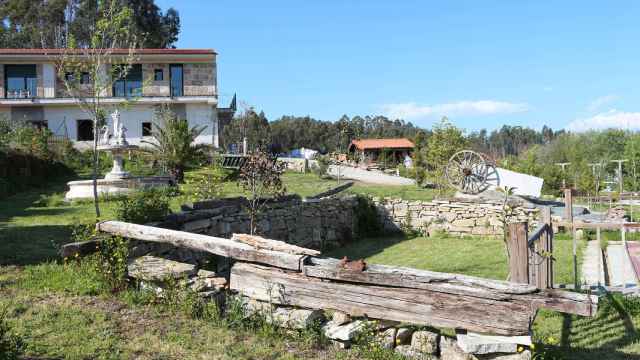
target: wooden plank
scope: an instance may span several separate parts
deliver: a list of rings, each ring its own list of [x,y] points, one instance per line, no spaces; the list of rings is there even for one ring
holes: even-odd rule
[[[509,250],[509,257],[510,281],[518,283],[529,283],[529,254],[527,234],[527,223],[524,222],[520,223],[513,223],[509,224],[508,233],[508,241],[507,245]]]
[[[309,257],[303,262],[303,274],[309,277],[345,282],[365,284],[395,288],[399,292],[409,289],[419,289],[434,292],[495,300],[506,301],[517,299],[530,303],[533,308],[543,307],[552,310],[561,311],[584,316],[592,316],[596,313],[588,304],[597,304],[597,298],[582,294],[576,294],[559,291],[541,291],[532,285],[480,278],[456,274],[441,273],[415,269],[377,265],[368,265],[364,271],[351,271],[340,267],[338,259]]]
[[[402,289],[368,285],[332,282],[305,276],[301,274],[252,264],[236,263],[231,270],[230,288],[252,298],[277,304],[320,309],[333,309],[360,316],[441,327],[466,329],[472,331],[504,335],[528,335],[533,310],[529,302],[516,300],[501,301],[461,295],[444,293],[420,289]]]
[[[537,240],[544,234],[548,231],[547,226],[549,226],[545,223],[541,223],[529,236],[528,239],[528,243],[531,244],[535,241]]]
[[[228,239],[154,227],[117,221],[107,221],[96,224],[97,230],[119,236],[140,240],[163,243],[168,243],[180,247],[184,247],[240,260],[265,264],[292,270],[300,271],[302,260],[304,256],[263,249],[257,249],[249,245]]]
[[[247,244],[255,248],[282,252],[290,254],[315,256],[320,255],[320,251],[310,249],[289,244],[282,241],[264,238],[259,236],[244,234],[232,234],[231,240]]]
[[[440,289],[445,292],[457,291],[471,296],[480,294],[484,294],[482,290],[495,296],[514,294],[526,294],[536,292],[536,287],[528,284],[519,284],[511,282],[481,278],[457,274],[444,273],[401,267],[395,267],[382,265],[368,264],[364,271],[351,271],[340,267],[340,261],[332,258],[326,258],[308,257],[303,264],[303,272],[306,276],[360,283],[364,283],[405,288],[427,289],[436,291]]]

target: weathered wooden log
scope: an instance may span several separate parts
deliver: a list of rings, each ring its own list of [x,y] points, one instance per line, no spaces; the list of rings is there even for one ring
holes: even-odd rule
[[[432,289],[434,285],[452,287],[450,288],[468,289],[474,293],[484,290],[492,295],[511,294],[524,294],[533,293],[538,290],[535,286],[504,281],[487,279],[457,274],[444,273],[401,267],[395,267],[382,265],[368,264],[364,272],[350,271],[339,266],[340,261],[332,258],[325,258],[309,257],[304,261],[303,272],[306,276],[353,282],[375,284],[387,286],[423,289]]]
[[[269,250],[255,248],[249,245],[228,239],[154,227],[117,221],[106,221],[98,223],[96,227],[100,231],[133,239],[171,244],[175,246],[183,247],[244,261],[260,263],[297,271],[301,270],[301,263],[304,256]]]
[[[529,302],[534,310],[542,308],[584,316],[594,316],[597,310],[598,297],[565,291],[549,290],[542,291],[532,285],[495,280],[457,274],[442,273],[416,269],[378,265],[368,265],[365,271],[350,271],[340,267],[338,259],[307,257],[303,264],[303,272],[306,276],[341,281],[393,287],[421,289],[444,293],[462,295],[504,301],[516,299]]]
[[[232,240],[246,244],[254,247],[254,248],[277,251],[290,254],[305,255],[315,256],[320,254],[320,251],[310,249],[289,244],[282,241],[264,238],[259,236],[244,234],[233,234],[231,238]]]
[[[252,298],[277,304],[297,306],[318,309],[334,309],[354,315],[441,327],[466,329],[472,331],[504,335],[528,335],[530,323],[534,313],[530,303],[516,298],[506,301],[420,289],[398,288],[359,284],[341,283],[308,277],[301,274],[268,267],[244,263],[236,263],[231,269],[230,288]]]

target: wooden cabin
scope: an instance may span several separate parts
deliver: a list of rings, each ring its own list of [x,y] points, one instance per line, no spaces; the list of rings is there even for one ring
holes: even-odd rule
[[[353,140],[349,146],[348,151],[359,163],[368,165],[375,164],[387,167],[391,164],[402,164],[408,156],[412,155],[415,145],[412,141],[406,138],[385,138],[381,139],[361,139]]]

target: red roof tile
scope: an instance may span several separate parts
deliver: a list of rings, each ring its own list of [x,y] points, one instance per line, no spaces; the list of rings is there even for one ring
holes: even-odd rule
[[[350,147],[355,146],[358,150],[375,149],[381,149],[386,148],[390,149],[397,148],[414,148],[414,143],[408,139],[404,138],[396,138],[394,139],[368,139],[352,140]]]

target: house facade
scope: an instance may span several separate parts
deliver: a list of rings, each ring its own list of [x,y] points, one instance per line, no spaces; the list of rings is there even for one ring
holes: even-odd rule
[[[235,98],[231,107],[219,109],[216,66],[216,53],[209,49],[137,49],[134,54],[134,63],[123,78],[114,79],[112,87],[104,90],[100,99],[108,111],[119,110],[125,127],[128,141],[133,144],[139,144],[146,138],[150,138],[153,125],[155,108],[161,104],[169,104],[178,117],[187,119],[190,125],[207,126],[195,142],[220,147],[221,141],[220,136],[222,125],[232,117],[235,110]],[[57,136],[68,138],[79,148],[90,146],[93,140],[93,129],[91,117],[77,105],[77,100],[68,93],[63,80],[57,74],[56,63],[65,53],[65,49],[0,49],[0,115],[13,122],[48,128]],[[113,64],[103,64],[105,77],[112,73],[107,67],[119,65],[118,61],[128,54],[128,50],[113,49],[111,53]],[[89,74],[82,73],[77,81],[90,86]],[[87,53],[79,51],[77,57],[81,59]],[[64,76],[78,76],[72,73]]]

